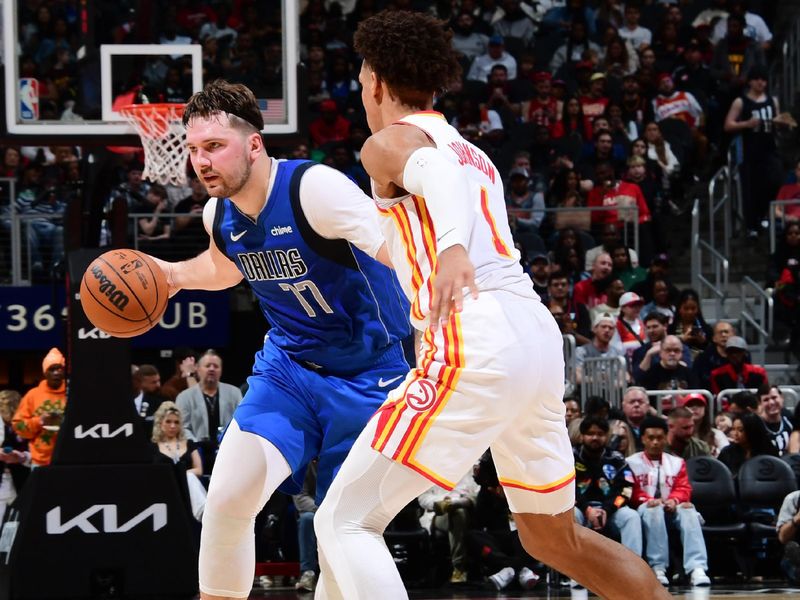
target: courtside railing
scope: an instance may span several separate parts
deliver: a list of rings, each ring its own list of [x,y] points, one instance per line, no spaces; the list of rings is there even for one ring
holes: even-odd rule
[[[575,391],[576,383],[576,363],[575,359],[576,341],[574,336],[570,334],[562,335],[563,341],[563,348],[565,367],[565,396],[571,395]]]
[[[659,414],[663,414],[665,405],[670,409],[680,406],[682,397],[691,394],[699,394],[706,398],[708,408],[711,412],[712,421],[714,417],[714,394],[708,390],[698,388],[696,389],[645,390],[648,397],[654,397],[656,405],[655,407]],[[671,398],[670,402],[665,402],[665,398]]]
[[[581,405],[585,407],[587,399],[591,396],[600,396],[606,399],[612,407],[621,408],[623,396],[627,388],[627,364],[624,357],[609,357],[605,358],[589,358],[584,360],[581,368]]]

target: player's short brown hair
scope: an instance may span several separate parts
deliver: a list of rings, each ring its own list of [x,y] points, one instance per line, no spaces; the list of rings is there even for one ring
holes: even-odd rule
[[[405,105],[420,108],[426,105],[431,95],[443,93],[460,75],[461,68],[451,44],[452,33],[444,22],[424,13],[394,10],[385,10],[359,23],[354,39],[354,47],[377,77],[386,83],[392,92]]]
[[[208,83],[203,90],[194,94],[188,101],[183,114],[182,121],[185,127],[193,117],[199,116],[205,118],[221,113],[238,118],[260,131],[264,128],[264,120],[256,99],[252,91],[244,85],[232,83],[219,79]],[[235,120],[231,119],[233,125],[236,125]]]

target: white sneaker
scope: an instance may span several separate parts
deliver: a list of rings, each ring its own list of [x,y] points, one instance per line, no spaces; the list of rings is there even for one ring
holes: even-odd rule
[[[656,578],[658,582],[664,586],[669,586],[669,581],[666,575],[665,570],[661,569],[654,569],[654,573]]]
[[[520,571],[518,575],[518,581],[521,587],[525,590],[530,590],[534,588],[538,582],[540,578],[540,576],[527,567],[523,567]]]
[[[514,568],[509,567],[505,567],[488,578],[494,585],[498,591],[505,588],[513,581],[515,574]]]
[[[577,581],[573,579],[569,579],[569,587],[574,590],[578,590],[583,589],[583,586]]]
[[[317,574],[312,570],[307,570],[302,573],[301,576],[295,585],[295,590],[300,591],[314,592],[317,580]]]
[[[273,587],[274,583],[274,579],[271,576],[263,575],[259,577],[259,583],[262,588],[266,588]]]
[[[696,567],[690,574],[690,581],[692,586],[699,587],[705,587],[711,585],[710,579],[705,572],[701,567]]]

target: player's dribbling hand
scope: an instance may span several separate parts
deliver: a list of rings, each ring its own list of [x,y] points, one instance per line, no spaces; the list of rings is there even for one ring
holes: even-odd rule
[[[475,279],[475,270],[463,245],[457,244],[446,249],[438,255],[438,265],[436,275],[433,281],[433,292],[432,305],[429,316],[429,322],[432,331],[436,331],[440,323],[446,323],[452,312],[460,312],[463,308],[463,288],[468,286],[474,299],[478,298],[478,289]]]
[[[181,288],[175,285],[173,278],[172,263],[163,260],[150,255],[148,255],[162,270],[169,286],[169,296],[170,298],[176,294]]]

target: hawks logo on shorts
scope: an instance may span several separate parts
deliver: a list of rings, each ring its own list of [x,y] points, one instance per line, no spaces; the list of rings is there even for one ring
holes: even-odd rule
[[[436,387],[429,380],[415,380],[407,387],[404,397],[406,403],[410,409],[419,412],[423,412],[433,407],[437,399]]]

